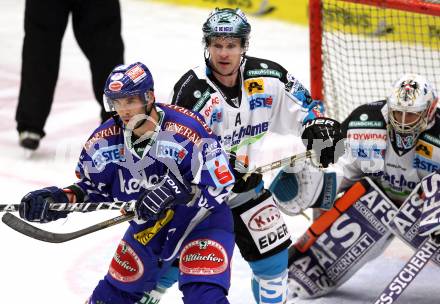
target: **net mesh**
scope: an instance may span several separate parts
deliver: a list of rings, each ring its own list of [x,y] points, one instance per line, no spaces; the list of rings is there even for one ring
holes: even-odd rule
[[[391,85],[405,73],[417,73],[422,75],[432,83],[440,92],[440,17],[385,8],[334,0],[322,0],[322,15],[323,89],[324,99],[327,105],[327,115],[342,121],[353,109],[361,104],[387,98]]]

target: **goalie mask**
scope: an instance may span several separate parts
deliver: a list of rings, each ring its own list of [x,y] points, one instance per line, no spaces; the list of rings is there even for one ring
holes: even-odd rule
[[[422,132],[432,125],[434,119],[435,111],[437,104],[437,94],[432,85],[419,75],[413,74],[406,74],[394,84],[392,91],[387,100],[388,108],[388,117],[391,128],[391,138],[400,152],[404,152],[409,150],[414,146],[419,135]]]

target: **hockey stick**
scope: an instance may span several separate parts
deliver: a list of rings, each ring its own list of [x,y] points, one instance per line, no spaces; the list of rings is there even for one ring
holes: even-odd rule
[[[10,213],[5,213],[2,218],[2,222],[14,230],[27,236],[41,241],[53,243],[60,243],[72,240],[91,233],[116,225],[130,220],[134,218],[134,212],[127,212],[126,214],[120,215],[111,219],[101,222],[80,230],[68,233],[55,233],[40,229],[32,225]]]
[[[315,159],[315,153],[311,150],[305,152],[293,155],[282,159],[259,167],[255,169],[249,171],[246,165],[241,161],[237,160],[235,164],[236,165],[235,169],[241,173],[245,173],[243,179],[245,179],[254,173],[261,174],[289,165],[292,166],[296,162],[303,159],[307,158],[311,159],[313,164],[318,167],[320,167],[319,163]]]
[[[127,211],[132,211],[134,204],[120,201],[112,202],[88,203],[90,202],[80,203],[67,204],[61,203],[50,203],[49,209],[55,211],[83,212],[88,212],[102,210],[119,210],[122,208]],[[0,204],[0,212],[18,212],[20,204]]]
[[[80,230],[68,233],[55,233],[35,227],[10,213],[5,213],[2,218],[3,223],[18,232],[38,240],[54,243],[60,243],[72,240],[86,235],[115,225],[130,220],[134,218],[134,213],[130,211],[125,214]],[[246,175],[250,175],[252,173],[264,173],[277,168],[287,165],[291,165],[301,159],[312,156],[312,151],[307,151],[307,152],[288,157],[257,168],[246,173]],[[77,204],[79,210],[87,209],[87,211],[97,210],[113,210],[113,207],[120,206],[126,202],[120,202],[108,203],[104,202],[97,205],[103,207],[93,209],[93,203],[84,203],[83,207],[79,204]],[[133,205],[128,206],[124,205],[124,210],[131,210]],[[196,187],[192,188],[196,193],[193,198],[193,201],[198,195]],[[239,162],[244,170],[247,167],[241,162]],[[64,208],[59,211],[66,211]],[[65,204],[61,205],[65,208]]]
[[[391,281],[377,298],[375,299],[374,304],[389,304],[394,303],[420,272],[425,266],[432,257],[440,248],[440,244],[436,243],[432,238],[426,238],[420,246],[418,250],[414,253],[408,261]]]

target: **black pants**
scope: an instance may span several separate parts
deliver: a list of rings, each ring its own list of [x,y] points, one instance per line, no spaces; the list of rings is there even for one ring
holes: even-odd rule
[[[59,69],[61,45],[63,36],[68,22],[69,14],[72,13],[72,19],[74,34],[81,49],[89,61],[95,97],[101,106],[101,119],[105,121],[109,116],[103,108],[102,97],[105,81],[108,75],[115,66],[123,63],[123,57],[124,47],[121,35],[121,20],[119,0],[26,0],[25,17],[25,34],[22,55],[21,83],[16,118],[18,131],[32,131],[44,136],[44,126],[50,111]]]

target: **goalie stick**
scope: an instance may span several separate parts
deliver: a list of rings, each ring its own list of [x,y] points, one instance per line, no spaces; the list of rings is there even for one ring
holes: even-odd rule
[[[432,257],[440,248],[440,244],[431,238],[427,238],[419,247],[419,248],[411,257],[398,273],[394,277],[391,281],[373,303],[376,304],[389,304],[394,303],[420,272]]]
[[[72,240],[86,235],[130,220],[134,218],[134,213],[131,211],[119,216],[74,232],[66,233],[55,233],[38,228],[30,224],[16,216],[10,213],[5,213],[2,218],[2,222],[14,230],[27,236],[38,240],[53,243],[60,243]],[[246,172],[246,177],[253,173],[264,173],[281,167],[287,165],[292,165],[297,161],[306,158],[310,158],[313,160],[313,151],[308,151],[303,153],[298,154],[276,161]],[[99,203],[103,208],[95,208],[94,210],[105,210],[104,206],[108,206],[108,210],[113,210],[113,207],[125,202],[115,202],[114,204],[110,202]],[[236,162],[240,164],[241,170],[245,170],[248,168],[241,162]],[[92,208],[93,203],[84,203],[87,208]],[[82,203],[77,203],[80,212],[81,211],[80,204],[84,204]],[[133,208],[132,204],[128,209],[124,207],[124,210],[131,210],[130,207]],[[193,200],[198,196],[197,192],[194,196]],[[5,206],[17,206],[15,205],[2,205]],[[197,191],[196,186],[192,188]],[[8,207],[12,209],[17,207]]]

